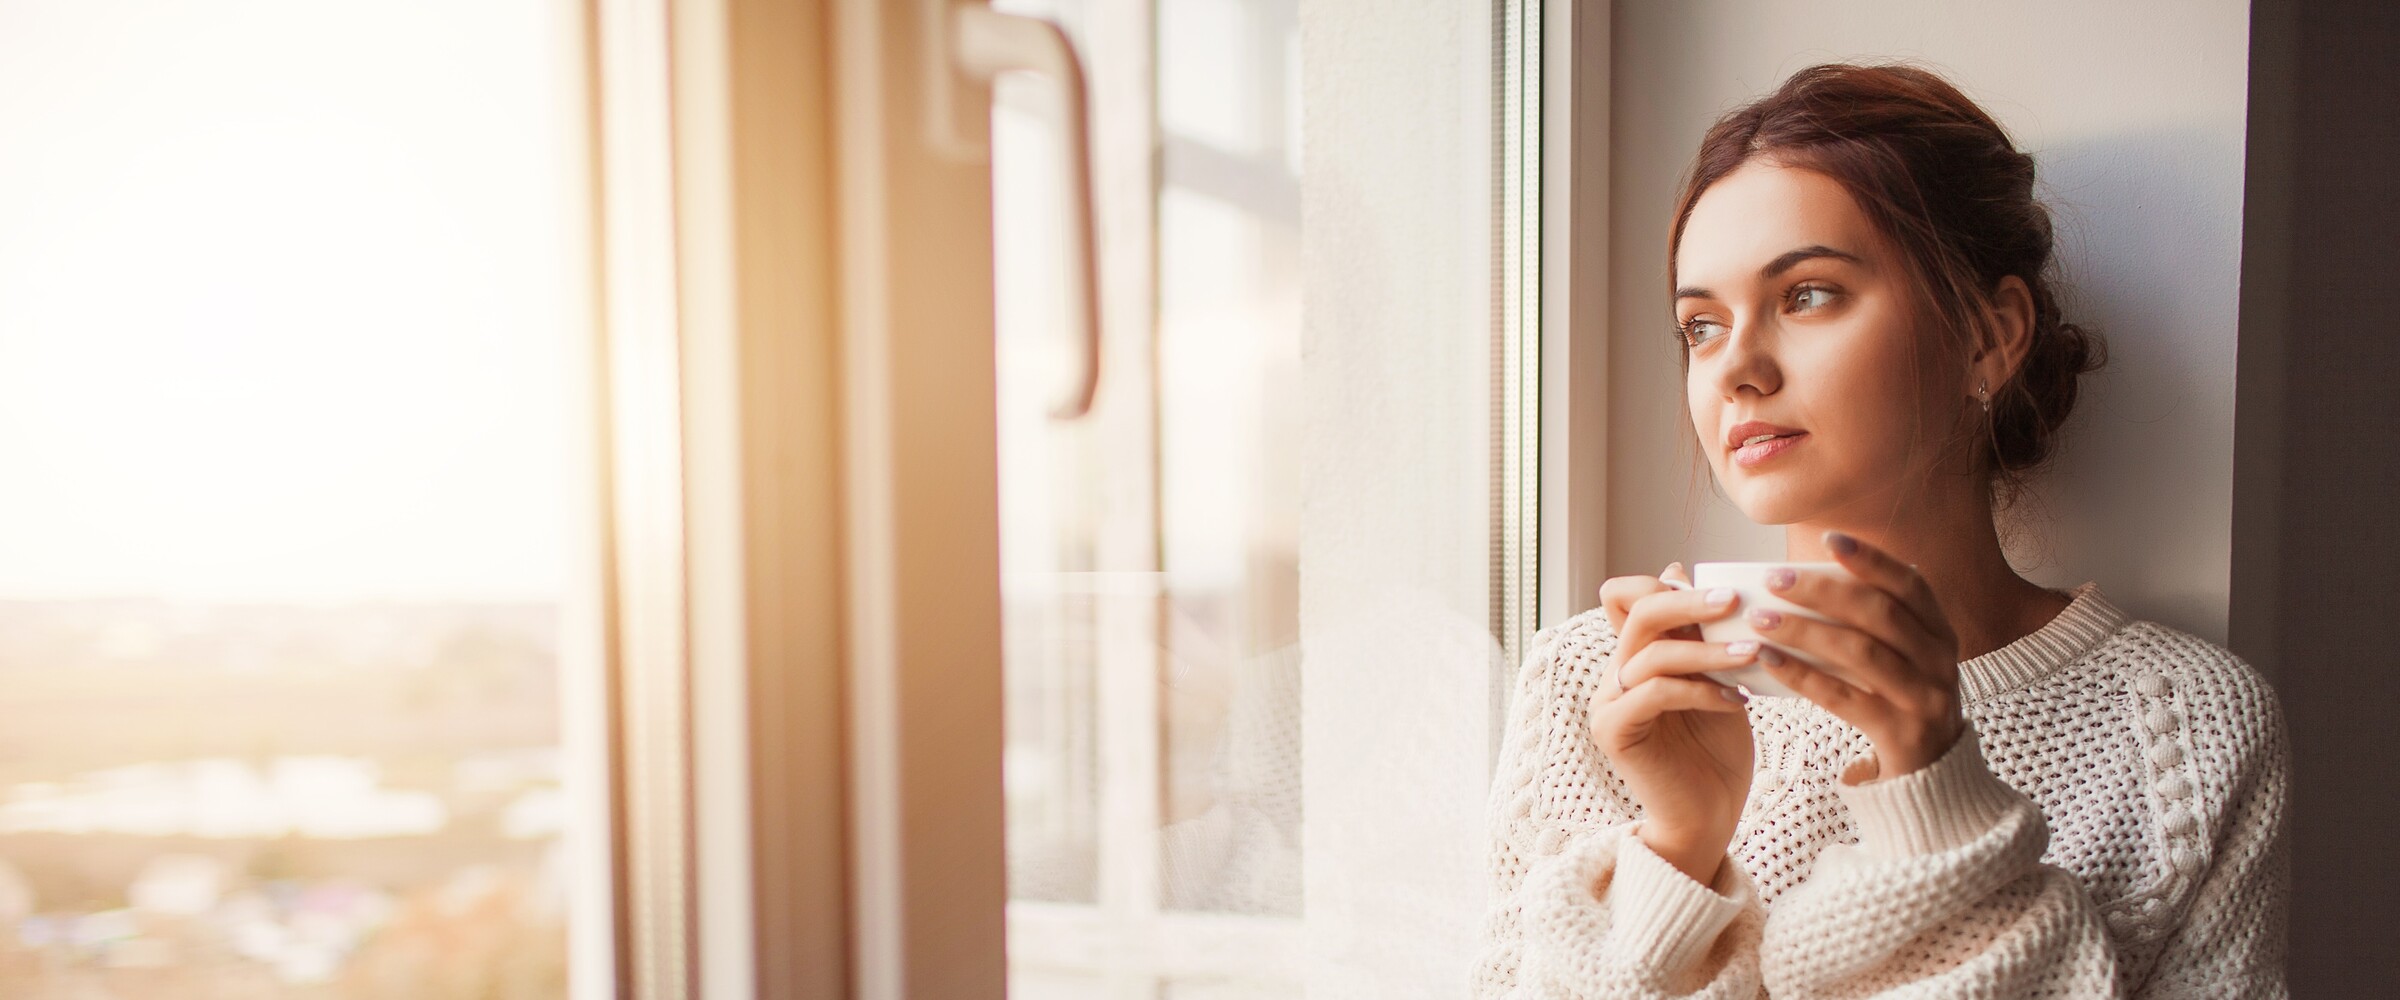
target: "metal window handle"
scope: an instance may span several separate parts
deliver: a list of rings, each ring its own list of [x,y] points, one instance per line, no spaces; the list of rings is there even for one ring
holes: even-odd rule
[[[1094,213],[1094,193],[1088,148],[1089,126],[1086,77],[1072,41],[1058,24],[1045,19],[996,11],[978,2],[949,6],[947,19],[935,14],[938,29],[946,29],[947,43],[934,50],[947,53],[954,70],[987,85],[1003,72],[1022,71],[1048,76],[1060,85],[1065,107],[1063,138],[1069,172],[1071,279],[1077,285],[1070,310],[1076,314],[1082,367],[1074,393],[1050,412],[1055,419],[1074,419],[1085,415],[1092,406],[1100,373],[1101,327]],[[955,136],[955,122],[949,119],[950,106],[946,93],[930,108],[936,142],[966,156],[981,153]]]

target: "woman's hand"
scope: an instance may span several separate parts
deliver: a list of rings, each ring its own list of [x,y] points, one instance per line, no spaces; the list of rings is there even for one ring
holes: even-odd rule
[[[1654,576],[1627,576],[1608,579],[1600,589],[1603,607],[1619,638],[1603,682],[1590,719],[1593,737],[1644,812],[1638,836],[1652,850],[1703,885],[1712,885],[1749,793],[1753,767],[1752,737],[1741,693],[1695,673],[1737,667],[1756,657],[1757,643],[1711,644],[1699,640],[1696,622],[1719,619],[1735,612],[1736,597],[1728,590],[1715,605],[1701,591],[1672,589]],[[1665,571],[1689,583],[1678,563]]]
[[[1752,612],[1749,623],[1771,642],[1801,650],[1826,665],[1822,671],[1766,648],[1759,658],[1775,678],[1865,733],[1875,747],[1866,772],[1845,776],[1854,783],[1898,776],[1920,769],[1945,754],[1965,730],[1957,672],[1957,638],[1930,588],[1916,571],[1888,553],[1840,532],[1825,534],[1827,548],[1857,579],[1800,571],[1781,581],[1771,573],[1766,585],[1779,596],[1833,618],[1839,625],[1759,609]]]

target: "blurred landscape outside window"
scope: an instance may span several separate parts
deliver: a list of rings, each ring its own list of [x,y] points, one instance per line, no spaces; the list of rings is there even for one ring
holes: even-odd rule
[[[431,0],[402,4],[289,0],[9,0],[0,4],[0,491],[0,996],[12,998],[557,998],[565,995],[567,896],[561,872],[567,786],[559,745],[559,597],[569,559],[567,390],[586,260],[573,242],[577,212],[572,6],[547,0]]]

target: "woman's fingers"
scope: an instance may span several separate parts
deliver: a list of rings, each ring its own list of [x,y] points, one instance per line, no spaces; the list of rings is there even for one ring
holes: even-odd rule
[[[1597,591],[1602,607],[1613,628],[1621,635],[1632,606],[1644,597],[1672,589],[1664,584],[1664,580],[1679,577],[1689,583],[1680,562],[1669,564],[1659,577],[1632,575],[1608,578]]]
[[[1629,743],[1660,715],[1674,711],[1741,713],[1746,711],[1744,697],[1734,689],[1703,678],[1681,677],[1657,677],[1626,690],[1619,697],[1595,709],[1593,723],[1596,732]],[[1617,751],[1625,744],[1603,748]]]
[[[1621,666],[1618,679],[1626,691],[1654,678],[1689,675],[1710,671],[1731,669],[1748,663],[1756,658],[1759,648],[1757,641],[1745,640],[1729,643],[1716,643],[1679,639],[1660,639],[1644,646]]]
[[[1634,602],[1620,631],[1621,641],[1638,650],[1640,644],[1676,635],[1678,630],[1693,627],[1699,622],[1717,620],[1735,612],[1740,603],[1738,593],[1728,588],[1712,588],[1706,591],[1692,589],[1656,591]]]
[[[1815,669],[1795,658],[1772,650],[1766,650],[1760,658],[1772,677],[1800,695],[1854,726],[1865,728],[1859,715],[1869,704],[1868,695],[1852,685],[1824,671]]]
[[[1877,618],[1889,621],[1892,629],[1900,633],[1918,632],[1944,640],[1946,649],[1955,649],[1956,638],[1943,611],[1930,586],[1918,571],[1881,548],[1837,531],[1827,531],[1825,539],[1836,561],[1857,578],[1852,582],[1873,589],[1887,604],[1877,609]]]
[[[1796,571],[1790,586],[1774,591],[1778,596],[1827,616],[1848,627],[1898,650],[1924,655],[1955,649],[1954,641],[1925,626],[1914,611],[1879,586],[1865,581],[1820,572]]]
[[[1878,694],[1897,690],[1913,680],[1908,659],[1885,643],[1857,629],[1793,614],[1772,611],[1750,616],[1749,623],[1760,636],[1778,646],[1801,651],[1824,666],[1815,672],[1823,673],[1867,693]]]
[[[1689,589],[1693,584],[1688,571],[1680,561],[1671,563],[1662,573],[1660,579],[1678,589]],[[1701,639],[1701,632],[1697,624],[1689,624],[1671,629],[1664,633],[1667,637],[1696,640]]]
[[[1602,607],[1613,629],[1622,637],[1632,605],[1642,597],[1668,589],[1653,578],[1633,575],[1608,578],[1601,586],[1599,592]]]
[[[1724,599],[1711,604],[1710,595],[1669,587],[1668,582],[1689,579],[1680,562],[1670,564],[1659,577],[1630,576],[1610,578],[1601,587],[1602,604],[1617,636],[1614,656],[1620,660],[1612,670],[1617,681],[1627,686],[1638,682],[1623,671],[1632,664],[1628,661],[1662,638],[1696,643],[1700,636],[1695,619],[1720,617],[1731,612],[1734,601]],[[1614,698],[1613,692],[1601,697]]]

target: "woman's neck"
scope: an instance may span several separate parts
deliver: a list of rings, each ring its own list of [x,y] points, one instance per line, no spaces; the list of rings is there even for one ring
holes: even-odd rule
[[[1821,541],[1824,530],[1839,529],[1915,565],[1932,589],[1959,641],[1958,658],[1961,662],[1998,649],[2042,627],[2070,603],[2059,594],[2023,578],[2008,564],[1986,503],[1917,506],[1911,519],[1884,523],[1848,523],[1851,519],[1810,521],[1786,525],[1786,561],[1836,561]]]

